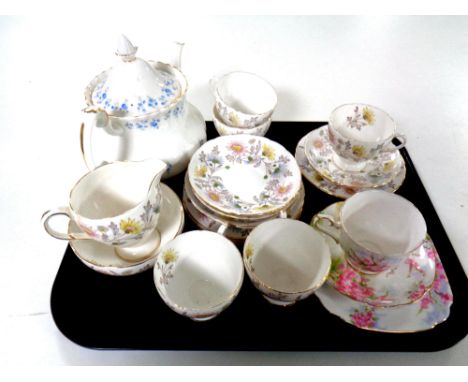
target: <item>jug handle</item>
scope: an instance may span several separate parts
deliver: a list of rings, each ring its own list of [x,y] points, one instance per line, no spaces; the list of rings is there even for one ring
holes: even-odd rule
[[[64,233],[58,231],[54,229],[49,225],[49,221],[52,217],[60,215],[65,215],[72,221],[72,217],[70,213],[70,209],[67,207],[59,207],[54,209],[46,211],[42,216],[41,221],[42,224],[47,233],[53,237],[62,240],[89,240],[93,239],[86,234],[82,232]]]
[[[320,213],[314,216],[311,223],[312,227],[332,238],[335,242],[339,244],[339,235],[336,235],[323,228],[319,226],[319,223],[324,220],[328,221],[331,225],[332,226],[337,229],[341,229],[341,223],[337,220],[329,215]]]

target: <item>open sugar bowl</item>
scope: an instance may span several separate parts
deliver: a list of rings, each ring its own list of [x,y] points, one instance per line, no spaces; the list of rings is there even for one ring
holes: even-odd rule
[[[239,292],[242,285],[244,272],[241,255],[239,251],[233,243],[224,237],[216,233],[205,231],[191,231],[180,235],[163,247],[157,258],[154,270],[154,280],[157,291],[165,303],[173,310],[196,321],[204,321],[214,318],[230,305]]]
[[[266,300],[275,305],[288,306],[311,295],[325,282],[331,267],[331,259],[329,247],[323,237],[306,223],[289,219],[274,219],[257,226],[246,239],[243,251],[244,265],[248,275],[255,287],[262,293]]]

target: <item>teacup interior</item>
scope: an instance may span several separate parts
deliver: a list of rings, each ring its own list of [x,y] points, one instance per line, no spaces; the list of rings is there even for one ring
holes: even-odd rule
[[[175,252],[178,258],[174,267],[174,276],[165,288],[166,294],[171,301],[181,307],[189,309],[205,309],[216,306],[231,299],[234,292],[239,288],[243,278],[243,266],[240,254],[234,244],[222,236],[208,231],[191,231],[180,236],[171,243],[171,247]]]
[[[92,171],[83,177],[77,184],[72,191],[70,197],[70,204],[72,209],[81,216],[92,219],[97,219],[117,216],[131,209],[141,203],[147,195],[152,180],[148,176],[147,170],[142,166],[135,165],[130,162],[117,162],[103,166]]]
[[[394,194],[378,190],[371,190],[356,194],[345,202],[341,214],[343,227],[354,242],[375,253],[387,255],[403,255],[416,248],[422,241],[426,234],[426,223],[421,213],[414,205],[404,198]]]
[[[339,107],[333,111],[330,117],[330,125],[347,138],[359,140],[365,142],[370,142],[377,143],[386,141],[394,136],[396,128],[394,120],[384,111],[376,107],[363,104],[347,104]]]
[[[311,227],[302,222],[290,219],[275,219],[256,227],[247,240],[246,245],[250,247],[253,253],[252,264],[253,273],[262,283],[277,291],[291,293],[305,291],[320,285],[327,273],[330,262],[330,252],[324,238]]]
[[[236,110],[246,114],[260,114],[270,112],[275,108],[277,101],[277,96],[275,91],[269,83],[263,79],[253,74],[244,72],[233,72],[221,78],[217,85],[217,90],[222,100],[229,106]]]

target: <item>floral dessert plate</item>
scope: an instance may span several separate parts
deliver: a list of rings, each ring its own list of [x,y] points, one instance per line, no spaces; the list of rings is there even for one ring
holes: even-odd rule
[[[286,208],[291,202],[299,191],[301,186],[301,175],[300,170],[294,158],[283,146],[267,138],[248,135],[238,135],[236,136],[223,136],[209,141],[196,151],[189,164],[188,173],[190,183],[198,197],[214,209],[232,216],[259,216]]]
[[[359,328],[373,331],[397,333],[408,333],[428,330],[445,321],[450,313],[450,307],[453,301],[453,295],[443,266],[431,240],[427,238],[426,245],[431,248],[435,256],[436,273],[432,289],[421,299],[411,304],[389,307],[378,307],[358,302],[343,295],[330,285],[326,284],[315,293],[325,308],[331,313],[339,317],[346,322]],[[333,255],[336,249],[331,238],[327,238]]]
[[[127,261],[115,254],[114,247],[100,243],[94,240],[71,240],[70,245],[77,257],[88,267],[100,273],[117,276],[124,276],[136,274],[144,271],[154,266],[158,251],[155,251],[154,255],[138,263]],[[158,221],[157,228],[160,234],[160,248],[175,237],[182,232],[184,224],[184,213],[182,204],[176,193],[166,185],[161,183],[161,191],[162,197],[160,217]],[[68,232],[76,232],[77,228],[74,222],[70,222]]]
[[[316,171],[323,177],[336,184],[347,187],[358,188],[374,188],[383,186],[392,181],[399,173],[404,165],[404,161],[399,151],[383,152],[374,160],[369,160],[361,171],[347,171],[340,168],[335,162],[334,157],[335,157],[333,148],[328,138],[327,125],[326,125],[310,132],[307,136],[305,143],[305,153],[309,162]]]
[[[186,181],[184,185],[183,199],[182,200],[185,211],[198,227],[201,229],[222,233],[225,237],[235,241],[243,241],[254,228],[267,220],[279,217],[279,215],[268,216],[267,218],[262,217],[256,220],[245,221],[239,220],[229,220],[218,215],[214,212],[209,210],[204,206],[200,202],[193,193],[189,183]],[[289,208],[285,210],[286,218],[299,219],[303,209],[305,193],[303,185],[298,194]]]
[[[343,186],[336,184],[321,176],[312,166],[309,162],[305,154],[305,143],[307,138],[306,134],[299,142],[296,148],[295,157],[301,171],[305,178],[320,190],[328,194],[339,198],[346,199],[355,193],[369,188],[363,188],[355,187],[357,188]],[[394,179],[385,185],[377,188],[389,192],[394,192],[400,188],[406,176],[406,167],[403,160],[403,165],[399,173],[395,177]]]
[[[435,251],[431,242],[425,240],[423,245],[410,254],[408,258],[400,263],[396,268],[375,274],[366,274],[358,272],[346,262],[344,250],[338,244],[332,254],[332,265],[327,282],[338,292],[356,301],[378,307],[385,307],[410,304],[424,297],[431,288],[435,278]],[[343,202],[337,202],[327,208],[320,213],[334,218],[338,217]],[[323,219],[317,222],[321,229],[330,233],[334,236],[339,236],[338,230]]]

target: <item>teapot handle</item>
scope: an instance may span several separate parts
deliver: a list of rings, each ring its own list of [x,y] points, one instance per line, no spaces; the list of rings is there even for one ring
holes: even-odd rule
[[[174,67],[180,70],[181,68],[181,61],[182,53],[185,43],[176,41],[174,42],[175,46],[176,44],[177,50],[174,55],[174,57],[171,63]]]

